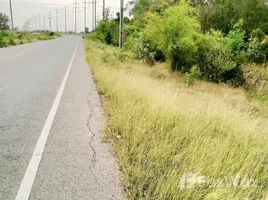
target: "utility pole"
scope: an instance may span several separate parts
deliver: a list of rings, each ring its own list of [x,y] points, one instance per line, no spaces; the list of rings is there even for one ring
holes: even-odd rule
[[[32,19],[29,19],[29,32],[31,32],[32,28]]]
[[[41,31],[41,15],[39,13],[39,31]]]
[[[75,0],[74,6],[75,12],[74,10],[75,14],[75,33],[77,33],[77,4],[78,6],[77,0]]]
[[[92,3],[92,29],[93,31],[96,27],[96,9],[97,11],[96,4],[97,4],[96,0],[93,0]]]
[[[64,8],[65,16],[65,33],[67,33],[67,17],[66,19],[67,11],[67,6],[65,4],[65,10]]]
[[[58,10],[57,8],[55,12],[56,16],[56,32],[58,32]]]
[[[33,30],[32,25],[32,19],[29,18],[28,20],[29,22],[29,30],[28,28],[29,32],[31,32],[32,28]]]
[[[50,10],[49,17],[49,21],[50,31],[51,33],[51,21],[52,17],[51,12]]]
[[[32,28],[32,33],[35,29],[34,24],[34,18],[35,17],[31,18]]]
[[[96,27],[97,18],[96,14],[97,6],[96,7],[97,3],[96,0],[94,0],[95,8],[94,10],[95,14],[95,29]]]
[[[35,21],[35,31],[37,31],[37,16],[34,17]]]
[[[94,0],[90,3],[92,3],[92,32],[94,29]]]
[[[13,18],[12,4],[11,0],[9,0],[10,10],[11,24],[12,31],[14,29]]]
[[[87,1],[85,0],[86,1],[82,2],[84,5],[84,35],[86,35],[86,18],[87,14],[86,16]]]
[[[44,31],[46,31],[46,14],[44,12]]]
[[[120,26],[119,41],[119,48],[122,48],[123,44],[123,33],[124,17],[124,0],[120,0]]]
[[[105,0],[103,0],[103,22],[105,19]]]

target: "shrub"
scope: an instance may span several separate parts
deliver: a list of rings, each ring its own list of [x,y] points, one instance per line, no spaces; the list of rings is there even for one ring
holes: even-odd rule
[[[264,33],[259,29],[256,29],[251,33],[248,45],[247,54],[248,60],[257,63],[262,63],[266,62],[268,53],[268,40]]]
[[[118,55],[118,59],[120,62],[124,62],[128,57],[128,55],[122,50],[121,49]]]
[[[53,32],[49,32],[49,36],[51,37],[55,35],[55,33]]]
[[[9,45],[15,45],[20,44],[20,40],[17,38],[12,36],[10,37],[9,38]]]
[[[233,30],[231,30],[227,36],[227,39],[230,46],[232,50],[232,54],[234,55],[234,59],[235,58],[237,63],[241,63],[245,61],[246,60],[245,51],[245,38],[246,32],[243,28],[243,24],[244,22],[243,20],[239,20],[234,26]]]
[[[190,6],[184,1],[180,1],[179,5],[174,6],[167,8],[164,12],[160,14],[154,13],[149,13],[147,16],[147,24],[145,28],[145,32],[146,36],[150,39],[165,56],[170,63],[173,70],[181,70],[187,72],[195,63],[195,56],[197,49],[194,43],[193,38],[193,34],[200,29],[200,25],[197,19],[194,17],[195,13],[195,9]]]
[[[139,38],[141,30],[138,27],[134,25],[126,25],[124,29],[124,49],[131,50],[133,50],[133,48],[135,45],[135,41],[138,37]]]
[[[194,84],[195,81],[200,78],[201,75],[200,70],[197,66],[196,64],[195,66],[194,66],[191,68],[189,73],[186,73],[186,82],[189,86]]]
[[[172,70],[179,70],[183,72],[190,72],[192,66],[197,65],[201,75],[204,79],[218,83],[223,82],[231,83],[237,85],[242,83],[242,74],[237,57],[233,55],[233,49],[238,51],[243,47],[242,43],[244,32],[239,30],[241,29],[239,24],[235,26],[235,30],[230,35],[230,39],[228,40],[224,37],[220,31],[212,31],[206,34],[200,34],[200,25],[198,21],[195,17],[195,9],[190,6],[184,1],[180,1],[179,5],[170,7],[164,11],[162,15],[151,13],[147,15],[147,25],[145,29],[146,38],[150,38],[151,43],[161,50],[170,63]]]
[[[26,39],[21,39],[20,42],[20,44],[24,44],[28,42]]]
[[[93,35],[94,37],[104,43],[111,45],[119,45],[119,23],[114,20],[110,21],[101,21],[98,26],[97,26]]]
[[[46,32],[47,33],[34,34],[25,32],[15,31],[1,31],[0,34],[0,47],[5,47],[11,45],[15,45],[22,44],[35,41],[42,40],[51,39],[59,37],[60,35],[59,33],[55,33],[51,32],[52,33]]]
[[[259,93],[263,94],[267,94],[268,90],[268,75],[267,66],[259,65],[253,63],[243,64],[243,68],[245,80],[244,88],[248,91],[256,91]]]
[[[202,77],[207,80],[219,83],[222,82],[226,82],[231,83],[237,85],[242,85],[243,79],[242,72],[238,63],[236,63],[232,53],[232,49],[227,41],[223,36],[221,32],[211,30],[211,32],[206,34],[195,34],[194,39],[195,37],[195,42],[198,48],[197,59],[198,66],[200,70]]]
[[[150,44],[150,42],[142,32],[141,32],[137,38],[135,40],[134,48],[134,52],[135,56],[137,59],[148,60],[154,59],[154,55],[155,53],[153,47],[152,49],[152,44]]]
[[[9,44],[9,39],[5,37],[1,37],[0,40],[0,47],[7,47]]]

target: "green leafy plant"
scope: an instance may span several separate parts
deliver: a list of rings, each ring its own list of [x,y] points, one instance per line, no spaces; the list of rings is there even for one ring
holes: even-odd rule
[[[197,66],[198,65],[194,65],[190,70],[190,72],[188,73],[186,73],[186,82],[189,86],[194,84],[200,77],[201,75],[200,71]]]
[[[128,57],[128,55],[123,51],[125,50],[120,50],[118,55],[118,59],[120,62],[124,62]]]
[[[99,40],[104,43],[112,45],[118,45],[119,43],[119,25],[117,21],[113,20],[111,21],[101,21],[97,27],[96,28],[94,33],[92,37],[93,37]]]
[[[265,37],[264,33],[259,29],[255,29],[251,34],[251,36],[249,40],[247,51],[247,56],[250,61],[257,63],[265,63],[267,59],[268,51],[268,41],[267,37]]]
[[[194,43],[193,36],[194,33],[199,30],[200,26],[199,22],[194,16],[196,10],[189,5],[186,1],[180,1],[178,5],[167,8],[164,12],[160,14],[156,13],[147,13],[145,32],[146,35],[151,41],[165,56],[170,63],[173,70],[189,71],[191,67],[195,64],[195,55],[197,51],[197,47]]]

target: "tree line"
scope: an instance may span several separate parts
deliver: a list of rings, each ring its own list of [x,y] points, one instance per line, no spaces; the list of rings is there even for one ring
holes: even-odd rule
[[[268,51],[268,39],[266,35],[268,31],[268,6],[265,0],[182,0],[178,1],[174,0],[134,0],[128,5],[131,7],[130,18],[125,18],[124,39],[124,49],[128,49],[133,51],[137,59],[142,59],[149,63],[153,63],[156,61],[167,61],[170,65],[172,70],[179,70],[187,74],[192,79],[199,78],[219,83],[223,82],[235,85],[243,85],[244,80],[242,64],[252,62],[261,64],[266,63]],[[105,43],[113,45],[118,45],[118,25],[119,21],[118,18],[112,19],[107,18],[106,20],[100,22],[94,33],[91,37],[98,39]]]

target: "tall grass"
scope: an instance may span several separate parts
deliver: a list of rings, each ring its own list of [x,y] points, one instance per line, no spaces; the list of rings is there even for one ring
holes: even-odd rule
[[[266,117],[258,112],[254,106],[247,100],[243,90],[202,82],[189,88],[185,85],[181,76],[177,74],[172,74],[162,63],[153,68],[146,67],[141,63],[130,59],[124,62],[120,62],[116,48],[106,46],[101,43],[85,40],[87,57],[96,80],[99,93],[105,96],[105,110],[109,119],[106,129],[106,137],[114,142],[115,152],[119,159],[122,172],[122,179],[129,199],[244,199],[265,199],[267,194],[268,166],[268,122]],[[250,179],[252,179],[249,185],[244,184]]]

